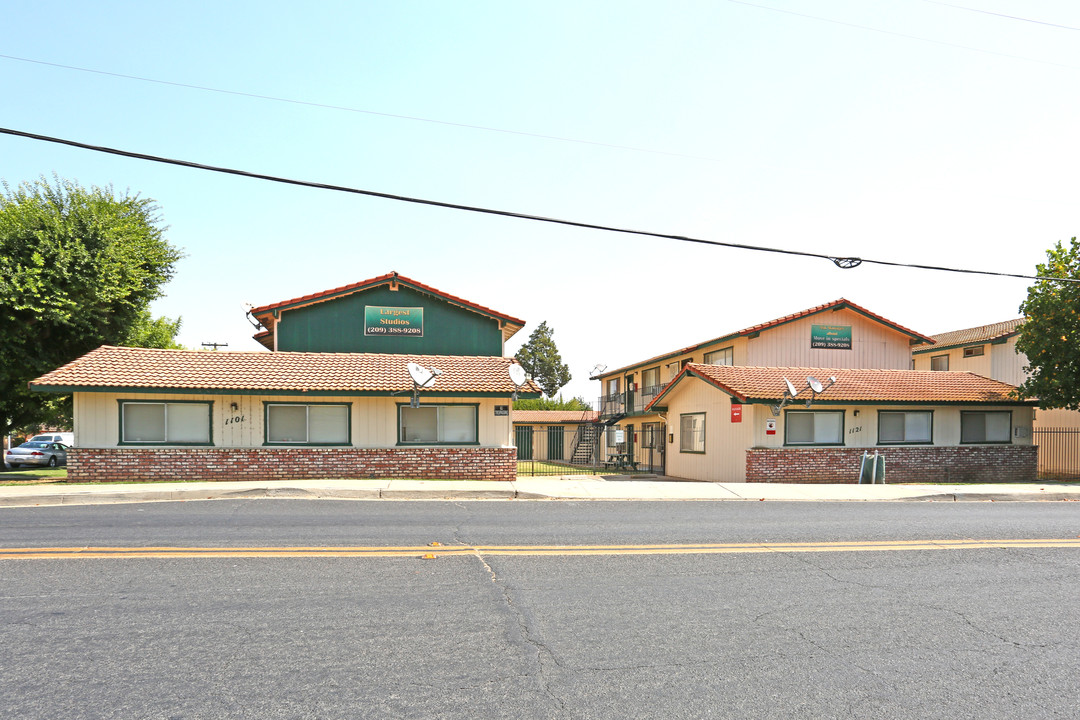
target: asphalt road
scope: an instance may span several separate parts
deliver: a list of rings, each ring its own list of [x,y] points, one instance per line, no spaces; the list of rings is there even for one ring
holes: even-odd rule
[[[508,555],[482,552],[434,557],[223,557],[0,560],[0,717],[27,718],[699,718],[1038,718],[1075,718],[1080,636],[1080,548],[858,549],[835,546],[813,552],[677,553],[675,548],[635,555]],[[1074,541],[1080,533],[1080,505],[1072,503],[859,503],[337,502],[266,500],[0,510],[0,553],[3,548],[259,548],[404,546],[699,545],[710,543],[848,543],[932,540],[1052,538]]]

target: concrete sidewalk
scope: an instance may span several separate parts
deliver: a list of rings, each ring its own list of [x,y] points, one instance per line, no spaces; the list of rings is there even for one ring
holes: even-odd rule
[[[1080,501],[1080,484],[901,485],[716,483],[640,480],[593,476],[558,476],[550,477],[522,477],[513,482],[389,480],[300,480],[170,483],[0,486],[0,507],[178,501],[226,499],[275,498],[374,500],[635,500],[798,501]]]

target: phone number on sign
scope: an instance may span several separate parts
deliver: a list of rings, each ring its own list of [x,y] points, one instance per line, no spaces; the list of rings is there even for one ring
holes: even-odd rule
[[[383,327],[367,327],[365,334],[369,335],[382,334],[388,334],[409,335],[422,336],[423,333],[421,328],[401,327]]]

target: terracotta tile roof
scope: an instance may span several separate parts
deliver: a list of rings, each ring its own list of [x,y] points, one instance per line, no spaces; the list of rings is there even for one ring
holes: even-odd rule
[[[1014,386],[967,372],[870,369],[786,368],[725,366],[690,364],[657,395],[650,405],[664,405],[664,398],[679,381],[690,376],[696,376],[742,401],[778,401],[783,397],[786,378],[792,382],[798,392],[795,404],[812,396],[805,378],[812,376],[828,386],[830,377],[837,377],[837,382],[817,396],[816,403],[856,403],[871,402],[928,404],[964,403],[1033,404],[1037,401],[1018,401],[1012,394]]]
[[[267,346],[267,336],[272,335],[275,320],[271,314],[274,310],[299,307],[323,302],[345,295],[386,284],[399,283],[442,299],[451,303],[499,319],[504,325],[504,339],[508,339],[525,325],[525,320],[519,319],[442,291],[399,274],[394,271],[383,275],[335,288],[253,308],[248,312],[268,329],[255,335],[255,339]],[[268,344],[272,348],[272,339]]]
[[[550,423],[554,424],[563,423],[586,423],[597,422],[600,413],[592,410],[586,411],[571,411],[559,410],[555,411],[533,410],[513,410],[513,419],[514,423]]]
[[[421,391],[426,394],[475,392],[511,394],[515,388],[506,370],[514,359],[503,357],[438,356],[344,353],[248,352],[171,350],[103,346],[29,383],[33,390],[61,392],[83,389],[125,388],[183,390],[231,390],[249,392],[389,392],[412,391],[413,385],[405,367],[409,361],[444,371],[432,388]],[[540,394],[540,389],[531,379],[522,388],[522,392]]]
[[[847,308],[890,327],[914,339],[932,343],[933,339],[891,321],[844,298],[840,299],[749,327],[742,330],[705,341],[612,370],[607,370],[590,378],[597,379],[625,372],[631,369],[648,365],[665,359],[682,355],[702,347],[740,337],[752,335],[771,328],[826,311]]]
[[[1011,320],[960,330],[945,332],[931,337],[935,341],[935,345],[920,344],[912,349],[913,354],[919,354],[931,351],[948,349],[948,348],[1002,340],[1016,334],[1023,323],[1023,317]]]

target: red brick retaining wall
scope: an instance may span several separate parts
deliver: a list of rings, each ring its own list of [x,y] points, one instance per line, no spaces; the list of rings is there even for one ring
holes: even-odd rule
[[[877,448],[878,453],[886,459],[886,482],[957,482],[962,481],[993,482],[1031,482],[1037,479],[1037,447],[1014,445],[972,445],[943,447],[905,446]],[[746,482],[825,483],[857,483],[862,456],[866,448],[816,448],[748,449],[746,455]]]
[[[234,448],[71,448],[68,452],[68,481],[88,482],[139,480],[189,480],[212,481],[283,479],[361,478],[398,478],[513,481],[516,477],[516,448],[445,447],[401,448]]]

